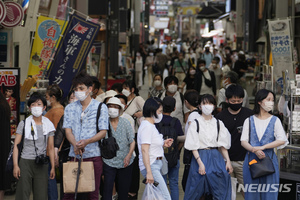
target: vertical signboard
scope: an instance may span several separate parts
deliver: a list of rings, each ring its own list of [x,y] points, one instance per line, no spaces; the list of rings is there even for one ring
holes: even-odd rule
[[[292,52],[291,38],[290,29],[290,19],[286,19],[284,20],[280,20],[268,21],[269,27],[270,43],[272,54],[273,63],[275,76],[280,76],[282,70],[288,70],[289,72],[289,77],[293,77],[294,75],[293,65]]]
[[[0,85],[1,91],[4,95],[11,109],[11,115],[10,119],[11,127],[11,135],[15,135],[17,126],[19,122],[19,110],[20,100],[19,95],[20,87],[19,89],[20,83],[20,69],[18,68],[0,68]]]

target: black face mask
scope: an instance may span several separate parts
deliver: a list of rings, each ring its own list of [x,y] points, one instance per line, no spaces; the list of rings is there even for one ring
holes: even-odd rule
[[[242,103],[238,104],[234,104],[228,103],[230,109],[234,110],[232,111],[237,111],[242,107]]]
[[[205,49],[206,52],[209,52],[209,49]]]

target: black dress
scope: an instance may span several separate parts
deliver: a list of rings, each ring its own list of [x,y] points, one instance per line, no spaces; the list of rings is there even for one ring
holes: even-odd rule
[[[11,176],[10,178],[6,172],[5,174],[5,169],[8,156],[9,153],[11,148],[11,140],[10,119],[10,107],[2,93],[0,91],[0,125],[1,129],[0,134],[0,190],[5,190],[10,188],[10,182]]]

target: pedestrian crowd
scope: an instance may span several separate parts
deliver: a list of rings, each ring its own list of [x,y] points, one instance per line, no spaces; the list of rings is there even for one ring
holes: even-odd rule
[[[237,178],[238,184],[275,184],[279,185],[279,173],[277,157],[274,148],[282,148],[289,143],[279,118],[273,115],[275,96],[273,92],[265,89],[259,90],[255,95],[254,109],[250,111],[247,92],[239,83],[247,70],[251,69],[245,62],[244,52],[232,52],[230,48],[221,46],[217,48],[207,43],[203,51],[198,40],[182,42],[180,46],[174,42],[166,42],[161,49],[155,50],[154,42],[148,45],[146,50],[142,44],[136,55],[132,67],[135,71],[135,78],[113,85],[111,90],[104,92],[98,79],[89,75],[84,70],[73,79],[73,89],[68,95],[67,106],[62,102],[63,92],[58,85],[49,85],[45,95],[35,92],[30,97],[27,104],[32,115],[19,123],[13,147],[13,176],[17,179],[16,200],[28,199],[32,191],[34,199],[74,199],[74,193],[64,193],[63,180],[64,175],[63,162],[92,161],[94,168],[95,191],[81,194],[76,199],[99,199],[99,195],[105,200],[142,199],[138,195],[141,173],[145,184],[155,187],[164,200],[179,200],[179,187],[185,191],[184,200],[210,199],[229,200],[232,195],[232,177]],[[269,157],[275,169],[273,173],[253,179],[248,164],[254,160],[260,160]],[[99,147],[100,141],[112,136],[119,147],[114,158],[104,158]],[[277,199],[278,193],[274,192],[244,192],[245,199]],[[143,70],[148,72],[149,99],[144,100],[139,94],[139,90],[143,83]],[[0,175],[0,190],[6,190],[8,185],[2,169]],[[127,68],[120,63],[120,73],[126,73]],[[10,115],[6,113],[1,115],[1,123]],[[1,169],[5,168],[7,156],[1,162]],[[179,167],[184,164],[184,173],[179,175]],[[57,182],[60,178],[60,195],[57,190]],[[55,168],[59,168],[59,176],[55,177]],[[5,103],[5,98],[0,94],[0,101]],[[182,175],[182,182],[180,186],[178,177]],[[3,199],[4,192],[0,192],[0,199]],[[180,163],[180,156],[183,156],[183,163]],[[18,147],[23,143],[23,149]]]

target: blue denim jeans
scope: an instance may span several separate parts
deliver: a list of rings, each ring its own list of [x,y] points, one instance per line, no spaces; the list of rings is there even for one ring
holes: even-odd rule
[[[169,181],[169,186],[171,194],[171,199],[174,200],[179,200],[179,194],[178,179],[179,175],[180,161],[178,160],[176,167],[168,168],[168,173],[165,175],[163,177],[166,183],[167,183],[167,178]]]
[[[160,171],[162,166],[162,161],[160,160],[154,160],[156,161],[152,164],[151,165],[151,169],[154,180],[159,183],[157,187],[161,192],[165,200],[171,200],[171,196],[170,195],[166,184],[164,180],[163,176],[162,176]],[[147,171],[145,169],[141,171],[142,175],[146,178]]]
[[[57,185],[56,178],[52,179],[49,178],[51,169],[51,163],[49,163],[48,172],[48,200],[58,200],[58,194]]]

